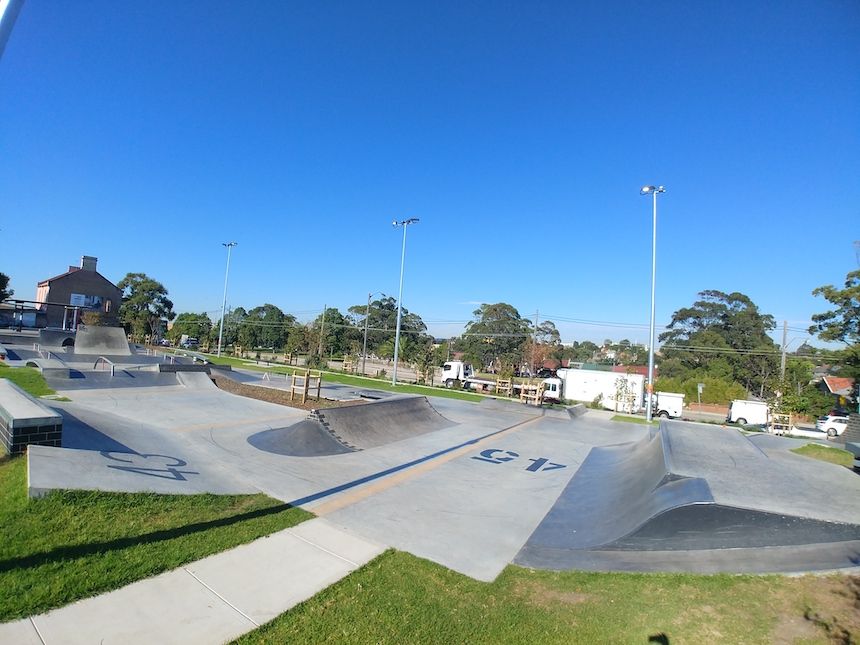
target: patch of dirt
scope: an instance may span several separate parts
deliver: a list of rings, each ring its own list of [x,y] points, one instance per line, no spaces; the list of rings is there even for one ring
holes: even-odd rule
[[[226,377],[213,376],[212,380],[218,388],[230,393],[254,399],[309,411],[316,409],[320,409],[351,406],[366,403],[366,401],[332,401],[324,398],[316,399],[309,396],[305,403],[301,404],[301,395],[297,394],[290,401],[290,392],[273,388],[238,383]]]
[[[834,576],[818,578],[811,577],[804,590],[806,605],[804,616],[807,625],[814,628],[817,636],[825,635],[829,642],[847,645],[860,643],[860,576]],[[795,636],[797,639],[806,637],[806,633]],[[777,642],[793,642],[791,639]]]
[[[804,617],[793,615],[784,615],[779,617],[778,624],[771,635],[772,641],[775,645],[788,645],[793,643],[809,641],[814,641],[820,634],[815,625],[810,622]]]
[[[535,606],[546,607],[553,605],[571,605],[583,603],[592,599],[591,595],[575,592],[561,591],[544,586],[537,582],[520,582],[514,590],[515,594],[520,597],[528,603]]]
[[[777,625],[772,635],[772,642],[777,643],[819,642],[823,639],[827,642],[845,645],[860,643],[860,576],[806,576],[795,580],[798,584],[787,588],[774,600],[773,605],[782,607],[777,616]]]

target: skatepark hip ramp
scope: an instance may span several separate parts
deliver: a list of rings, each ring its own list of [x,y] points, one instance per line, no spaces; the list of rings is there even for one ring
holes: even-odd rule
[[[127,356],[132,354],[124,329],[120,327],[104,327],[80,325],[75,335],[75,355],[94,355]]]
[[[270,430],[255,434],[248,438],[249,443],[261,450],[289,456],[321,456],[338,454],[377,447],[455,425],[455,423],[441,415],[424,396],[391,397],[369,403],[313,411],[308,419],[288,427]]]
[[[676,422],[663,422],[660,429],[636,443],[594,448],[514,561],[525,566],[560,569],[578,566],[589,568],[588,552],[616,552],[613,562],[627,558],[618,552],[667,551],[679,552],[745,549],[836,543],[860,544],[860,506],[853,502],[859,479],[847,469],[834,468],[788,453],[781,456],[765,452],[738,431]],[[834,490],[843,492],[834,500]],[[847,566],[844,561],[830,566]]]

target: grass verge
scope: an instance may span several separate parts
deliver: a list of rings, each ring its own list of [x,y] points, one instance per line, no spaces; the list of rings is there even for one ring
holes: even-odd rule
[[[847,467],[852,469],[854,459],[853,454],[847,451],[837,448],[825,446],[818,444],[807,444],[799,448],[792,449],[791,452],[823,461]]]
[[[55,390],[51,389],[47,384],[44,378],[36,368],[28,367],[17,367],[15,368],[0,364],[0,378],[6,378],[17,385],[22,389],[35,397],[56,394]]]
[[[0,622],[34,614],[125,585],[300,523],[313,515],[263,495],[222,496],[210,495],[166,495],[87,492],[55,492],[41,499],[28,500],[26,492],[26,460],[20,457],[0,461]]]
[[[860,602],[860,576],[803,577],[562,572],[535,571],[510,565],[494,583],[483,583],[402,552],[388,551],[361,569],[269,623],[235,642],[245,645],[264,643],[467,643],[471,644],[524,643],[719,643],[829,642],[834,633],[842,639],[832,642],[856,642],[860,634],[860,615],[853,604]]]

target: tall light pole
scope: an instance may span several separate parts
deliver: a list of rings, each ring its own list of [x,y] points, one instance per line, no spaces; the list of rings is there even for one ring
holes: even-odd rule
[[[219,334],[217,357],[221,357],[224,322],[226,305],[230,258],[232,248],[236,246],[238,243],[234,241],[221,244],[227,248],[227,259],[225,275],[224,290],[222,305],[221,317]]]
[[[364,338],[362,360],[362,375],[364,376],[366,373],[367,344],[368,338],[368,333],[369,311],[372,296],[378,294],[385,297],[385,294],[381,292],[368,293],[364,330]]]
[[[655,338],[655,296],[656,274],[656,243],[657,221],[657,194],[665,192],[664,186],[643,186],[639,194],[652,196],[653,210],[652,245],[651,303],[650,316],[650,332],[648,375],[646,419],[649,423],[652,419],[652,398],[654,390],[654,360]]]
[[[394,356],[394,363],[392,381],[392,385],[396,386],[397,380],[397,372],[399,349],[400,332],[401,326],[402,298],[404,268],[405,262],[406,234],[408,226],[418,222],[419,218],[412,218],[398,222],[396,220],[392,223],[395,228],[399,226],[403,228],[403,235],[401,265],[397,315],[396,324],[396,330]]]

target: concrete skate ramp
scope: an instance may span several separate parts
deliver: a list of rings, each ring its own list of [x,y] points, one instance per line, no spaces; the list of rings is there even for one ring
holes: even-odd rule
[[[316,415],[319,420],[342,444],[360,449],[372,448],[449,427],[455,424],[435,410],[425,396],[410,396],[379,400],[371,403],[318,410]]]
[[[78,329],[75,338],[75,355],[84,355],[128,356],[132,353],[123,328],[117,327],[108,327],[86,326],[81,325]]]
[[[410,396],[385,399],[368,403],[313,411],[308,419],[290,427],[268,431],[249,437],[248,442],[262,450],[290,456],[317,456],[337,454],[377,447],[455,425],[436,411],[424,396]]]
[[[75,332],[70,330],[48,329],[39,329],[39,344],[44,347],[59,348],[71,346],[75,346]]]
[[[519,553],[514,562],[527,566],[556,569],[589,568],[589,553],[632,551],[704,551],[833,543],[860,540],[860,510],[843,487],[858,488],[848,469],[834,469],[788,454],[782,459],[771,459],[737,431],[664,421],[660,429],[637,443],[593,448],[554,506]],[[833,498],[833,491],[841,489],[849,498],[846,504],[821,502]],[[619,561],[625,557],[614,556],[614,569]],[[847,566],[839,560],[829,566]]]
[[[210,377],[206,372],[198,371],[175,371],[177,382],[189,389],[200,390],[218,390]]]
[[[274,429],[258,433],[249,437],[248,442],[253,446],[264,451],[288,456],[303,457],[322,456],[342,454],[355,451],[339,441],[318,421],[309,418],[289,427]]]

